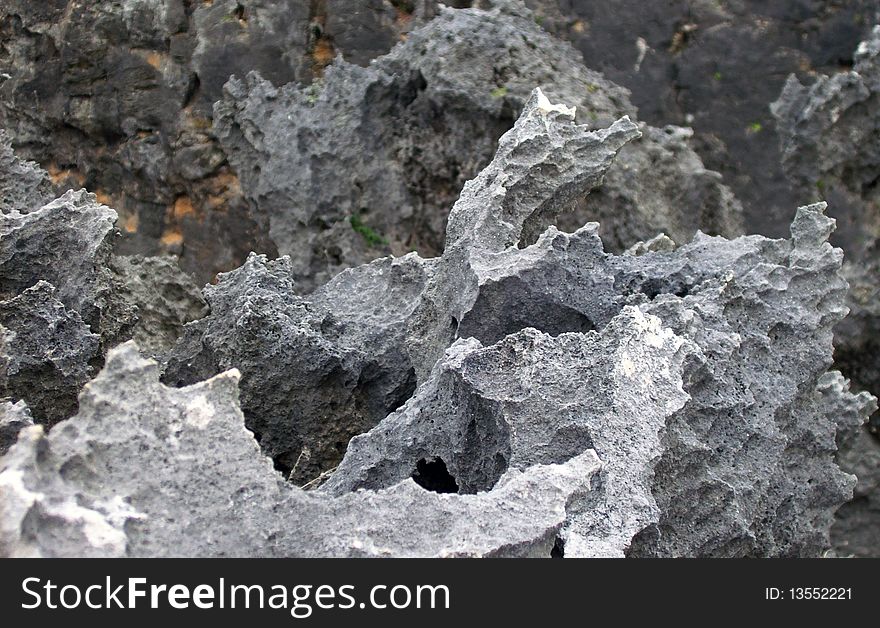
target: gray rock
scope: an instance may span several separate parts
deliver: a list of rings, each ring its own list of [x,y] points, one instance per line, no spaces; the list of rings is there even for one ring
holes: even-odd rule
[[[414,30],[388,54],[361,68],[340,58],[327,68],[322,79],[306,87],[292,83],[279,88],[255,73],[228,82],[214,112],[214,129],[240,178],[243,192],[281,254],[290,254],[299,289],[308,292],[342,270],[389,252],[399,255],[414,250],[427,257],[443,251],[446,215],[464,184],[490,162],[497,139],[514,123],[536,85],[555,101],[577,106],[579,121],[599,128],[624,115],[635,116],[626,91],[585,67],[579,53],[542,30],[521,2],[498,2],[495,9],[442,9],[435,18]],[[609,248],[620,251],[663,230],[685,241],[699,228],[731,236],[741,231],[741,207],[716,173],[708,171],[687,144],[688,132],[681,129],[658,130],[645,126],[643,138],[627,147],[609,173],[604,192],[587,201],[571,198],[572,217],[565,223],[578,227],[588,220],[601,220]]]
[[[779,99],[771,106],[780,128],[780,144],[786,173],[793,183],[809,194],[826,198],[839,207],[842,215],[840,239],[847,253],[846,275],[852,286],[849,302],[851,314],[838,331],[838,363],[859,387],[880,391],[880,365],[877,340],[880,324],[880,201],[874,186],[880,170],[880,115],[877,111],[880,103],[880,27],[876,27],[871,37],[860,45],[855,54],[855,65],[851,71],[817,78],[811,86],[803,86],[794,75],[790,77]]]
[[[185,323],[205,314],[205,304],[192,280],[178,269],[173,259],[112,257],[116,212],[96,202],[96,196],[83,191],[69,193],[26,214],[15,210],[0,214],[0,323],[4,339],[0,352],[3,369],[0,379],[0,395],[28,401],[37,422],[48,426],[75,413],[77,396],[82,385],[92,377],[107,349],[133,337],[144,340],[144,350],[154,354],[166,351],[175,343]]]
[[[588,221],[597,221],[607,251],[622,252],[641,240],[648,240],[663,231],[676,242],[688,242],[697,231],[730,237],[746,232],[741,205],[716,171],[708,170],[690,145],[693,131],[688,128],[669,126],[659,129],[642,123],[643,138],[623,149],[615,165],[609,171],[604,184],[584,201],[583,206],[561,217],[558,226],[567,231],[574,231]]]
[[[19,432],[26,427],[33,426],[34,424],[30,411],[26,404],[20,400],[15,403],[5,400],[0,400],[0,456],[4,455],[12,445],[16,442]]]
[[[79,415],[56,426],[47,437],[40,426],[24,429],[17,444],[0,461],[0,486],[5,498],[0,523],[0,554],[7,556],[512,556],[549,555],[571,496],[590,492],[590,480],[601,466],[591,450],[565,463],[533,466],[524,472],[509,471],[493,490],[475,495],[437,495],[408,480],[382,491],[364,491],[335,498],[307,493],[282,481],[247,430],[236,400],[238,375],[234,370],[181,390],[160,385],[157,363],[141,358],[135,345],[130,342],[110,352],[104,371],[83,390]]]
[[[21,160],[14,153],[11,146],[11,139],[6,131],[0,129],[0,213],[7,213],[13,211],[25,213],[41,207],[53,199],[51,184],[47,173],[34,163]]]
[[[780,97],[772,106],[780,131],[780,144],[785,172],[793,184],[815,196],[829,199],[841,213],[841,240],[847,253],[844,274],[850,285],[848,304],[850,313],[835,331],[835,361],[857,388],[872,391],[880,390],[880,254],[880,199],[875,188],[880,169],[880,116],[877,112],[880,100],[880,27],[875,27],[873,33],[855,50],[853,70],[828,76],[818,76],[812,84],[804,85],[794,76],[790,76]],[[841,555],[880,556],[880,523],[874,490],[880,443],[868,433],[842,443],[842,466],[860,477],[857,498],[842,509],[835,530],[835,550]],[[870,425],[875,435],[880,425],[880,418],[875,414]]]
[[[182,333],[185,324],[203,317],[207,312],[207,305],[193,279],[181,271],[175,258],[167,257],[115,256],[108,262],[114,285],[113,300],[122,304],[116,309],[135,309],[137,319],[130,331],[125,334],[125,339],[134,339],[143,352],[152,356],[163,354],[172,348]]]
[[[443,256],[426,261],[413,254],[347,270],[309,297],[295,297],[290,262],[252,258],[239,276],[229,275],[207,294],[215,321],[190,325],[169,366],[171,376],[202,377],[236,365],[259,376],[241,386],[250,423],[260,420],[259,403],[293,408],[314,384],[289,392],[253,357],[222,360],[256,346],[263,362],[283,364],[284,382],[295,382],[304,368],[288,356],[307,356],[309,370],[325,356],[334,364],[360,364],[361,357],[340,357],[343,350],[392,347],[397,359],[382,375],[392,382],[411,369],[420,385],[410,400],[365,436],[354,438],[338,470],[327,473],[337,460],[308,459],[322,474],[309,484],[325,483],[320,492],[340,495],[357,488],[386,489],[408,477],[439,491],[470,493],[491,488],[503,472],[566,459],[594,448],[604,465],[590,495],[573,499],[556,545],[572,556],[817,556],[830,546],[829,531],[835,510],[851,497],[855,479],[836,466],[837,440],[845,441],[867,417],[869,400],[821,383],[832,360],[832,328],[846,313],[841,251],[826,242],[835,225],[821,204],[800,208],[788,241],[752,236],[732,240],[700,233],[688,245],[617,255],[605,251],[595,222],[567,235],[550,225],[572,202],[599,185],[621,148],[639,136],[638,126],[625,118],[598,132],[575,124],[573,109],[552,103],[536,89],[513,129],[502,137],[492,163],[467,185],[449,215]],[[345,408],[351,393],[326,387],[321,404]],[[288,416],[271,411],[275,431],[303,429]],[[353,423],[347,410],[337,414],[358,430],[370,422]],[[838,416],[833,407],[856,408]]]
[[[92,333],[75,310],[71,310],[57,300],[55,287],[44,281],[39,282],[11,299],[0,301],[0,396],[26,401],[38,423],[51,425],[76,413],[78,391],[94,374],[93,367],[100,360],[99,337]]]
[[[169,356],[164,381],[178,385],[190,384],[234,366],[242,372],[242,406],[249,423],[267,454],[298,483],[312,480],[338,463],[350,438],[369,429],[411,397],[418,376],[426,376],[451,341],[471,294],[471,253],[496,251],[512,244],[600,182],[620,146],[638,134],[636,125],[625,119],[598,133],[572,123],[572,114],[564,107],[554,106],[537,90],[516,126],[501,139],[497,158],[465,191],[450,216],[447,250],[440,260],[425,260],[413,254],[397,259],[384,259],[342,273],[308,298],[296,296],[290,259],[284,258],[272,263],[253,255],[241,269],[221,276],[218,285],[205,288],[211,315],[186,327],[185,335]],[[555,164],[551,171],[543,166],[548,161]]]
[[[78,312],[86,323],[98,330],[101,317],[101,302],[110,286],[105,267],[111,254],[116,211],[96,202],[96,196],[83,191],[70,192],[32,212],[25,214],[14,211],[0,215],[0,299],[9,299],[41,280],[52,284],[56,290],[55,297],[69,309]]]
[[[413,476],[422,484],[430,468],[442,464],[460,494],[490,490],[509,468],[523,470],[538,464],[560,463],[593,448],[604,464],[591,492],[571,502],[564,533],[566,555],[622,557],[633,536],[660,516],[650,488],[653,468],[661,453],[661,434],[669,417],[683,406],[688,397],[682,388],[682,361],[689,351],[687,343],[661,327],[659,319],[644,316],[637,308],[627,308],[600,332],[564,333],[555,337],[528,328],[485,348],[474,338],[457,341],[435,367],[430,378],[401,410],[391,415],[369,433],[352,439],[344,461],[320,490],[337,495],[360,488],[379,489]]]
[[[324,292],[350,296],[335,303],[332,310],[325,302],[328,297],[306,300],[295,294],[289,258],[268,262],[264,257],[252,255],[241,269],[221,275],[216,286],[207,286],[204,293],[211,310],[209,316],[186,326],[183,336],[168,358],[163,380],[176,385],[191,384],[233,367],[242,371],[241,400],[249,429],[254,431],[263,449],[292,480],[302,485],[337,463],[351,437],[372,427],[409,397],[415,386],[415,375],[403,342],[406,318],[429,271],[424,262],[413,255],[398,260],[382,259],[350,276],[341,276]],[[346,288],[357,280],[355,292]]]
[[[856,476],[858,480],[852,501],[845,504],[838,510],[832,531],[835,553],[839,556],[880,557],[880,538],[877,524],[880,513],[880,447],[868,430],[860,428],[862,417],[877,410],[877,399],[864,392],[855,396],[847,394],[850,384],[840,373],[832,372],[821,378],[819,388],[828,407],[827,412],[836,415],[856,428],[843,433],[838,443],[840,451],[838,457],[841,468]]]
[[[846,389],[828,390],[820,381],[831,362],[831,327],[844,316],[845,281],[839,275],[842,254],[825,242],[833,225],[819,205],[800,209],[790,242],[751,236],[731,241],[703,236],[677,250],[616,257],[603,252],[595,224],[568,236],[550,228],[532,248],[511,249],[481,282],[477,298],[459,327],[459,334],[498,344],[484,350],[471,344],[455,345],[434,375],[409,404],[364,436],[354,439],[344,461],[323,490],[334,492],[359,487],[380,488],[386,479],[415,473],[421,461],[442,457],[461,488],[468,489],[471,476],[487,481],[513,454],[498,456],[493,444],[481,462],[474,462],[464,428],[474,421],[472,442],[497,443],[507,424],[529,424],[527,439],[535,433],[548,441],[575,441],[565,429],[568,411],[578,410],[578,369],[563,369],[572,379],[538,376],[549,368],[516,370],[524,360],[511,348],[526,343],[533,332],[514,332],[525,326],[554,326],[554,335],[567,330],[558,326],[561,311],[571,329],[596,328],[611,336],[628,304],[658,318],[689,348],[680,371],[687,399],[679,409],[673,404],[649,433],[660,441],[633,439],[633,427],[645,419],[614,423],[600,413],[595,421],[610,431],[596,437],[591,415],[607,403],[583,403],[591,442],[610,475],[615,459],[650,460],[651,487],[643,518],[635,518],[629,504],[624,521],[654,520],[629,537],[618,519],[618,537],[610,547],[582,530],[596,531],[590,516],[602,494],[601,485],[563,529],[566,555],[697,556],[814,556],[829,548],[828,532],[835,509],[849,499],[855,479],[837,468],[835,439],[852,434],[871,412],[871,397],[854,398]],[[663,395],[656,364],[645,369],[654,386],[649,393],[636,393],[622,414],[676,398]],[[579,385],[614,391],[625,389],[618,372],[605,375],[617,385],[603,385],[601,376],[591,373]],[[527,420],[505,418],[505,401],[519,409],[535,402]],[[603,458],[607,443],[626,443],[629,448]],[[616,368],[640,373],[639,365],[611,359]],[[841,415],[829,408],[832,404],[856,407],[856,411]],[[469,349],[475,354],[458,363],[448,357]],[[584,360],[601,371],[602,360]],[[524,450],[545,451],[533,441]],[[635,344],[620,340],[628,350]]]

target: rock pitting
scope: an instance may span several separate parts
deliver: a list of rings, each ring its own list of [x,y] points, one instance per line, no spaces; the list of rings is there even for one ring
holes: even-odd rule
[[[289,254],[300,290],[309,291],[343,269],[368,261],[381,253],[436,255],[444,249],[445,219],[463,185],[490,162],[498,138],[511,127],[537,85],[554,101],[576,106],[579,121],[597,129],[624,115],[636,117],[626,90],[585,67],[579,54],[566,43],[554,39],[537,25],[533,14],[517,2],[495,2],[493,10],[443,8],[435,18],[411,32],[405,41],[364,68],[338,57],[325,71],[321,80],[307,86],[291,83],[278,88],[255,72],[230,80],[214,110],[214,129],[241,181],[242,191],[281,254]],[[566,223],[576,228],[588,220],[600,220],[607,246],[619,251],[663,231],[684,242],[699,228],[726,236],[740,233],[742,208],[715,172],[708,171],[687,143],[691,132],[671,126],[662,130],[644,125],[644,136],[623,149],[600,191],[581,206],[573,200]]]
[[[606,69],[609,59],[584,43],[609,39],[603,6],[496,0],[445,7],[427,1],[145,3],[98,2],[0,8],[0,183],[0,556],[437,556],[714,557],[869,556],[878,552],[878,441],[864,426],[878,403],[864,388],[876,387],[877,236],[876,71],[880,27],[857,49],[852,71],[789,81],[773,110],[778,125],[751,122],[744,143],[721,124],[718,138],[706,133],[705,95],[731,80],[715,69],[711,88],[694,81],[695,54],[737,32],[779,39],[778,22],[807,23],[788,6],[770,20],[736,26],[739,7],[697,1],[663,53],[658,33],[683,9],[676,6],[638,37],[633,70],[611,72],[628,84],[659,84],[658,61],[681,69],[693,93],[660,96],[641,123],[628,91],[587,67],[576,49],[549,34],[562,32]],[[779,82],[718,105],[735,123]],[[697,104],[696,116],[672,117],[697,129],[666,125],[657,112]],[[783,187],[811,203],[782,220]],[[770,59],[789,72],[810,40]],[[823,9],[818,32],[853,9]],[[747,210],[694,150],[723,171]],[[751,164],[720,162],[751,151]]]
[[[626,143],[639,137],[638,127],[625,117],[598,131],[575,123],[575,111],[534,90],[515,126],[501,138],[495,158],[464,190],[450,213],[443,256],[388,258],[345,271],[306,298],[297,294],[290,258],[271,261],[256,255],[205,291],[210,314],[189,324],[167,360],[164,385],[156,362],[143,359],[132,342],[110,351],[102,373],[82,389],[77,414],[51,430],[28,426],[0,464],[5,506],[0,519],[0,547],[9,555],[408,556],[472,555],[661,556],[816,556],[827,549],[835,510],[851,497],[856,480],[836,466],[837,443],[851,439],[874,406],[872,397],[852,395],[831,366],[832,328],[846,313],[841,251],[826,243],[834,225],[821,203],[799,209],[788,240],[702,235],[677,248],[659,238],[619,255],[605,251],[596,222],[567,235],[552,225],[557,215],[598,186]]]

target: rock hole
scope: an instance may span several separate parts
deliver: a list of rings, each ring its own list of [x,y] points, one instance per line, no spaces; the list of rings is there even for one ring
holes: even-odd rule
[[[557,536],[554,543],[552,550],[551,548],[550,557],[553,558],[565,558],[564,547],[565,543],[563,539]]]
[[[458,330],[459,338],[475,337],[485,345],[495,344],[506,336],[531,326],[552,336],[567,332],[586,333],[595,329],[594,323],[582,313],[555,300],[551,294],[534,292],[519,277],[511,277],[498,282],[484,286],[477,301],[469,312],[462,318]]]
[[[418,485],[427,490],[439,493],[458,493],[459,488],[455,478],[450,474],[444,461],[439,457],[432,457],[419,460],[411,477]]]

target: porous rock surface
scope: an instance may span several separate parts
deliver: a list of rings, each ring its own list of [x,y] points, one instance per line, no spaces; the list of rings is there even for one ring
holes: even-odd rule
[[[6,400],[0,400],[0,456],[6,453],[11,446],[16,442],[18,434],[23,428],[34,425],[33,419],[27,406],[22,400],[15,403]]]
[[[446,217],[464,182],[474,177],[491,159],[498,137],[512,125],[535,86],[540,86],[552,100],[576,106],[579,121],[598,128],[623,115],[635,116],[627,91],[585,67],[579,53],[540,28],[533,14],[517,1],[494,2],[492,10],[444,8],[431,20],[409,33],[406,40],[364,68],[338,57],[325,71],[322,79],[307,86],[291,83],[278,88],[256,72],[230,80],[214,110],[214,128],[257,218],[281,254],[289,255],[301,291],[321,285],[342,269],[366,262],[384,252],[436,255],[443,250]],[[687,142],[690,132],[679,128],[654,129],[645,125],[643,138],[625,148],[609,172],[603,190],[579,206],[573,201],[570,224],[577,226],[594,219],[601,222],[607,246],[617,251],[662,232],[684,242],[699,228],[728,236],[741,232],[741,206],[716,173],[707,170]]]
[[[421,4],[407,41],[365,68],[338,60],[311,86],[275,86],[314,73],[330,61],[323,33],[339,26],[317,2],[283,30],[274,29],[282,3],[14,5],[0,61],[15,60],[15,76],[0,73],[0,111],[29,156],[63,144],[78,163],[50,163],[48,174],[7,152],[0,153],[0,404],[3,438],[20,440],[0,462],[0,554],[43,555],[561,555],[567,556],[818,556],[833,545],[839,555],[864,555],[876,547],[875,456],[861,425],[877,404],[832,370],[832,327],[846,315],[844,276],[871,284],[871,268],[856,245],[855,263],[841,271],[842,253],[827,243],[834,224],[821,203],[799,209],[788,240],[697,235],[741,232],[739,203],[691,150],[691,131],[634,123],[627,92],[589,71],[517,1],[458,11]],[[171,259],[117,255],[161,250],[183,254],[190,268],[227,268],[266,231],[292,255],[272,261],[259,254],[206,288],[204,302]],[[226,46],[264,56],[262,74],[231,82],[217,107],[217,129],[240,183],[206,129],[213,94],[233,63],[252,63],[245,54],[211,67]],[[85,192],[49,193],[46,178],[59,189],[125,181],[117,214]],[[852,147],[866,170],[851,174],[846,165],[827,169],[859,193],[871,195],[869,143]],[[122,24],[137,47],[118,39],[115,54],[55,54],[72,43],[89,52]],[[55,77],[53,106],[23,117],[20,99]],[[337,29],[364,63],[392,46]],[[872,43],[860,48],[855,75],[871,90]],[[353,21],[398,16],[390,32],[403,32],[400,12],[351,10]],[[413,253],[360,265],[385,248],[443,254],[433,259]],[[164,385],[157,365],[140,354],[161,355],[207,310],[164,359]],[[296,67],[296,50],[305,41],[312,61]],[[215,231],[238,229],[234,246]],[[106,28],[77,29],[95,18]]]
[[[871,390],[880,386],[880,364],[878,360],[880,317],[880,203],[875,184],[880,171],[880,57],[880,27],[876,27],[871,38],[862,43],[855,52],[855,65],[850,72],[818,77],[812,85],[802,85],[795,76],[790,77],[779,99],[772,105],[780,128],[783,162],[787,174],[805,193],[827,198],[841,209],[842,240],[847,252],[846,275],[852,286],[849,304],[852,312],[838,331],[838,360],[859,384]]]
[[[309,84],[338,54],[363,67],[439,13],[437,0],[320,0],[215,0],[211,1],[76,0],[0,1],[0,32],[6,45],[0,52],[0,125],[10,130],[21,153],[47,167],[58,192],[86,187],[120,212],[124,235],[121,253],[151,255],[167,253],[180,255],[183,268],[203,282],[242,263],[250,250],[275,255],[272,245],[258,227],[211,130],[212,109],[231,73],[243,78],[252,69],[278,87],[293,81]],[[879,0],[838,0],[832,3],[783,0],[673,0],[656,4],[635,0],[525,0],[534,13],[533,22],[556,37],[570,41],[590,67],[631,91],[642,120],[659,127],[669,124],[695,127],[694,143],[709,170],[719,171],[745,206],[750,230],[773,236],[783,236],[802,194],[781,176],[774,120],[767,109],[790,72],[837,71],[852,64],[852,48],[868,33],[880,9]],[[446,0],[448,7],[490,7],[503,4],[495,0]],[[494,80],[481,88],[494,90]]]
[[[170,353],[165,379],[176,384],[191,383],[233,366],[243,373],[242,405],[251,427],[280,468],[294,471],[293,480],[308,481],[340,459],[350,438],[372,427],[409,397],[419,376],[427,373],[454,336],[470,294],[470,256],[473,250],[498,250],[518,242],[526,219],[538,222],[599,183],[620,147],[639,132],[627,118],[596,134],[572,124],[572,113],[564,107],[553,107],[541,92],[537,90],[516,127],[502,138],[495,159],[457,202],[459,220],[450,220],[447,250],[441,259],[426,260],[413,254],[395,260],[385,259],[342,273],[309,297],[296,296],[289,258],[270,263],[253,255],[240,270],[222,276],[217,286],[205,289],[212,314],[188,326],[178,346]],[[495,218],[505,194],[511,199],[506,210],[513,224]],[[556,166],[550,171],[543,166],[550,159]]]
[[[117,215],[115,211],[96,202],[94,196],[82,190],[77,192],[69,192],[36,210],[24,214],[14,211],[0,215],[0,298],[8,299],[41,280],[48,282],[57,289],[57,297],[67,308],[79,312],[88,324],[99,325],[101,317],[100,305],[108,288],[104,268],[112,253],[112,234]]]
[[[206,314],[207,306],[201,293],[194,281],[179,268],[175,257],[113,256],[108,265],[113,279],[114,299],[136,309],[136,319],[128,336],[136,341],[140,349],[148,355],[160,355],[170,350],[181,334],[184,324],[201,318]]]
[[[510,470],[491,491],[475,495],[437,495],[407,480],[382,491],[356,493],[333,498],[307,493],[285,482],[264,457],[245,426],[237,402],[238,372],[231,371],[190,387],[175,390],[160,384],[157,363],[142,358],[133,342],[110,351],[104,371],[83,390],[79,414],[45,434],[40,426],[25,429],[9,453],[0,462],[0,553],[10,556],[469,556],[528,556],[549,554],[572,495],[589,492],[591,478],[601,465],[592,450],[559,465],[536,465],[523,472]]]
[[[94,375],[93,366],[100,356],[99,337],[91,332],[76,310],[69,309],[55,298],[55,288],[45,281],[41,281],[12,298],[0,303],[0,396],[26,401],[39,421],[50,425],[75,413],[79,390]]]
[[[208,292],[212,315],[191,325],[173,353],[166,378],[238,366],[255,374],[242,394],[279,407],[300,403],[301,391],[288,389],[254,358],[233,359],[248,337],[267,363],[305,354],[312,369],[323,350],[333,366],[364,363],[361,356],[345,357],[349,337],[383,355],[390,345],[403,359],[362,371],[391,382],[414,377],[419,386],[409,400],[369,432],[352,440],[340,466],[310,449],[311,485],[325,483],[318,493],[341,497],[356,489],[384,490],[409,477],[434,489],[468,494],[491,489],[506,471],[572,459],[581,451],[594,449],[603,465],[590,493],[573,498],[555,546],[570,556],[814,556],[827,549],[835,509],[849,499],[856,479],[836,466],[837,441],[855,432],[871,410],[870,396],[857,399],[844,387],[819,386],[832,362],[832,328],[845,314],[846,283],[840,273],[842,252],[826,243],[834,225],[821,204],[800,208],[788,241],[751,236],[731,240],[702,234],[674,251],[662,238],[619,256],[605,251],[595,222],[568,235],[549,225],[571,202],[599,184],[620,149],[639,135],[638,127],[625,117],[600,132],[574,123],[574,111],[535,90],[514,128],[501,138],[495,158],[465,189],[449,215],[444,255],[429,261],[412,254],[347,270],[307,298],[294,295],[289,263],[252,257],[239,276],[230,273]],[[363,377],[349,376],[356,393],[371,396],[378,389]],[[322,402],[343,405],[352,396],[348,389],[339,401],[327,387]],[[388,305],[405,294],[406,306],[388,318]],[[360,414],[336,415],[361,430]],[[834,404],[857,408],[840,416],[828,408]],[[299,366],[281,369],[288,383]]]
[[[34,165],[13,159],[2,162],[2,166],[15,165],[7,171],[22,174],[22,186],[3,198],[11,203],[9,211],[0,213],[0,396],[27,402],[36,421],[48,426],[75,413],[79,389],[97,372],[106,349],[132,337],[142,340],[147,353],[166,351],[176,341],[184,323],[203,315],[204,301],[191,279],[180,271],[172,259],[114,257],[116,211],[97,202],[96,196],[83,190],[67,192],[60,197],[38,206],[47,190],[31,183],[43,179],[46,173]]]
[[[872,391],[880,389],[880,255],[880,199],[875,188],[880,171],[880,117],[877,112],[880,99],[880,27],[875,27],[870,37],[859,45],[854,54],[854,65],[851,71],[816,78],[811,84],[802,84],[794,75],[789,78],[779,98],[772,106],[780,132],[780,144],[785,172],[795,186],[809,194],[827,199],[840,209],[841,234],[838,239],[845,247],[847,258],[843,271],[850,285],[848,304],[850,313],[835,331],[836,361],[858,388]],[[878,497],[875,478],[880,472],[880,443],[877,434],[880,419],[875,415],[870,426],[873,436],[867,433],[842,444],[842,466],[859,476],[858,497],[841,511],[835,539],[838,552],[844,555],[877,556],[880,551],[880,527],[876,502]]]

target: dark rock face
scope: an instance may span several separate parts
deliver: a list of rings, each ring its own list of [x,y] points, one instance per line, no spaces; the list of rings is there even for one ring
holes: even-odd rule
[[[767,106],[776,99],[790,73],[807,76],[818,71],[838,71],[852,66],[855,46],[867,36],[880,15],[880,3],[875,0],[844,0],[834,3],[793,0],[676,0],[648,3],[637,0],[526,0],[545,29],[570,42],[582,53],[587,66],[601,72],[609,79],[631,90],[642,119],[653,125],[677,124],[694,127],[696,149],[709,169],[718,171],[743,204],[749,232],[776,237],[785,237],[793,208],[804,201],[805,190],[788,184],[781,167],[775,121]],[[845,242],[838,237],[832,242],[841,247]]]
[[[880,26],[871,38],[861,44],[855,54],[855,65],[852,71],[818,79],[810,86],[804,86],[794,76],[790,77],[778,101],[773,104],[773,111],[779,121],[783,164],[791,181],[807,194],[831,199],[841,209],[843,234],[847,255],[847,276],[852,286],[850,302],[851,314],[838,332],[838,360],[861,386],[874,389],[880,386],[880,363],[877,352],[877,336],[880,331],[880,282],[880,203],[875,190],[880,164],[880,115],[876,112],[880,98]]]
[[[384,252],[435,255],[442,251],[446,216],[465,181],[475,176],[490,160],[498,137],[510,127],[536,84],[552,98],[577,107],[579,121],[599,127],[624,114],[635,115],[627,92],[584,66],[577,52],[540,29],[531,13],[515,2],[499,2],[493,11],[445,9],[391,51],[364,68],[339,59],[327,68],[322,80],[308,86],[289,84],[279,89],[255,73],[230,82],[215,109],[215,130],[241,181],[243,191],[280,253],[290,255],[300,289],[311,290],[344,268],[365,262]],[[700,227],[709,232],[730,235],[742,231],[740,206],[717,174],[706,170],[688,145],[689,131],[672,127],[662,130],[645,127],[643,137],[624,150],[600,193],[573,211],[567,220],[575,227],[592,218],[601,221],[608,246],[618,251],[663,231],[684,242]]]
[[[111,289],[105,265],[111,254],[116,212],[95,202],[94,196],[85,192],[69,192],[54,201],[42,204],[48,189],[43,185],[45,173],[34,165],[18,161],[14,156],[7,155],[0,173],[12,175],[3,203],[7,210],[0,214],[0,396],[27,403],[37,423],[51,425],[76,413],[79,390],[94,374],[101,361],[101,324],[109,314],[118,319],[117,326],[125,326],[125,312],[104,307]],[[20,176],[21,185],[14,184]]]
[[[370,301],[384,304],[387,319],[372,311],[373,320],[362,320],[357,305],[351,302],[333,310],[324,305],[320,297],[309,301],[296,295],[287,257],[270,263],[263,257],[251,256],[242,268],[220,276],[217,286],[206,286],[205,295],[211,311],[207,317],[187,326],[183,338],[171,353],[163,379],[176,385],[191,384],[233,367],[242,371],[241,400],[249,428],[256,434],[264,450],[297,485],[313,479],[340,460],[351,437],[372,427],[409,397],[416,383],[407,354],[400,349],[402,331],[398,326],[406,320],[411,297],[418,295],[425,271],[407,259],[376,261],[377,281],[371,287]],[[383,271],[392,277],[383,281]]]
[[[79,390],[94,374],[92,369],[100,354],[98,336],[91,333],[77,311],[68,309],[55,298],[56,289],[50,284],[41,281],[20,294],[0,303],[0,331],[3,341],[0,350],[0,396],[27,401],[37,421],[50,425],[75,413]]]
[[[42,164],[49,172],[58,192],[85,187],[118,210],[124,238],[117,252],[124,254],[179,254],[182,268],[206,282],[218,271],[237,267],[251,250],[275,252],[251,218],[234,174],[211,133],[211,109],[230,75],[256,70],[280,85],[295,80],[310,81],[340,50],[359,63],[386,52],[408,27],[409,19],[386,0],[304,2],[300,0],[217,0],[213,2],[178,0],[113,2],[109,0],[89,2],[6,0],[0,6],[0,126],[10,131],[21,154]]]

